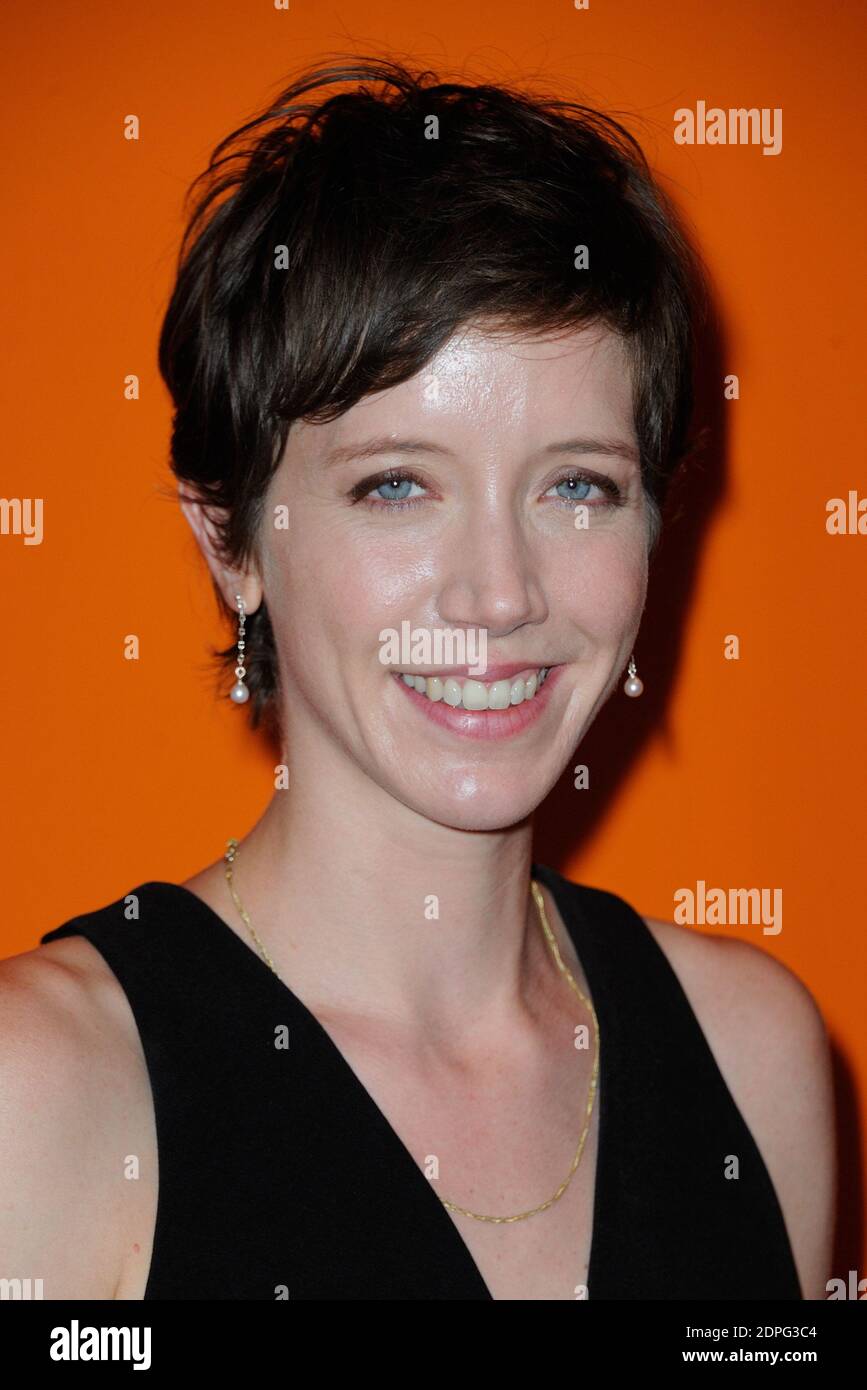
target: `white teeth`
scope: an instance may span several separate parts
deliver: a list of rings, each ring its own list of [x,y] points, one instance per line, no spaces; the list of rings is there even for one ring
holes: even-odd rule
[[[496,682],[489,688],[488,697],[488,707],[492,709],[504,709],[509,707],[511,692],[511,683],[507,678]]]
[[[404,683],[435,702],[441,700],[452,707],[460,707],[473,711],[489,709],[504,709],[531,699],[542,686],[551,668],[542,668],[526,677],[498,680],[488,684],[470,677],[461,682],[452,676],[444,679],[434,676],[429,677],[401,674]]]

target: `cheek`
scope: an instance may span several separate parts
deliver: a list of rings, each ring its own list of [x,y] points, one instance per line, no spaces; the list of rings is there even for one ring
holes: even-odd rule
[[[441,552],[447,549],[441,538],[414,535],[411,528],[397,524],[392,531],[386,518],[366,523],[363,517],[349,525],[341,516],[335,520],[320,518],[315,510],[300,513],[297,527],[278,534],[271,548],[272,571],[282,594],[297,595],[317,609],[343,610],[353,615],[353,622],[368,613],[375,624],[379,615],[399,611],[406,618],[438,569]]]
[[[638,621],[645,602],[648,573],[647,549],[643,539],[611,533],[582,536],[574,550],[549,578],[549,597],[573,625],[593,634],[601,641],[608,637],[614,640]]]
[[[399,619],[411,616],[413,597],[417,595],[420,581],[418,559],[409,549],[405,555],[386,554],[372,536],[363,541],[313,524],[276,533],[264,559],[264,579],[277,640],[284,664],[290,671],[300,664],[318,670],[339,652],[347,656],[364,645],[378,650],[378,633],[384,626],[399,626]]]

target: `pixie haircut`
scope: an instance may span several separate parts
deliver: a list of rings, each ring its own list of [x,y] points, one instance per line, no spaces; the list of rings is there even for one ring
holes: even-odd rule
[[[189,216],[159,343],[159,368],[174,403],[170,466],[188,498],[219,513],[211,518],[223,561],[232,569],[258,560],[265,493],[282,456],[292,422],[332,421],[368,394],[402,383],[421,370],[461,326],[485,324],[532,336],[601,325],[621,335],[628,351],[642,479],[650,518],[649,551],[657,545],[668,486],[690,451],[696,311],[707,305],[701,266],[634,137],[616,120],[583,105],[494,85],[463,86],[382,58],[334,59],[306,71],[261,112],[221,141],[188,191]],[[245,622],[250,723],[279,734],[279,676],[272,624],[264,600]],[[221,677],[237,663],[235,643],[213,654]],[[236,615],[214,583],[219,610],[231,620]],[[321,89],[346,83],[353,88],[326,95]]]

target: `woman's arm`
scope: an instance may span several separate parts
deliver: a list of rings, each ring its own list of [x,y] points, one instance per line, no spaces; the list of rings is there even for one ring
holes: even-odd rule
[[[21,1283],[4,1286],[32,1298],[113,1299],[118,1282],[125,1231],[123,1192],[119,1179],[123,1162],[121,1117],[128,1098],[122,1075],[129,1070],[121,1040],[94,992],[94,972],[87,971],[87,942],[58,942],[0,961],[0,1278]]]
[[[647,924],[680,979],[722,1073],[764,1159],[780,1201],[805,1299],[826,1299],[831,1269],[836,1198],[835,1118],[830,1044],[824,1019],[811,993],[794,972],[756,945],[649,920]]]

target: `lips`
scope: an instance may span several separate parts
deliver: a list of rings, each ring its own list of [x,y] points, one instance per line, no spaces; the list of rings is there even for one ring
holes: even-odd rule
[[[488,740],[512,737],[532,727],[542,716],[563,669],[562,665],[545,668],[521,667],[513,664],[514,678],[480,682],[471,677],[460,680],[456,677],[411,675],[407,673],[391,673],[399,688],[418,710],[432,722],[460,736]],[[547,674],[539,685],[538,675],[541,670]],[[435,684],[431,693],[430,682],[439,682],[442,692]],[[490,703],[490,691],[495,694],[495,704]],[[425,689],[415,688],[422,681]],[[445,699],[447,687],[451,698]]]
[[[499,679],[489,678],[484,681],[471,677],[443,676],[438,672],[431,675],[401,673],[404,683],[435,703],[441,700],[448,705],[474,711],[493,709],[505,709],[533,698],[545,682],[549,668],[517,668],[514,678],[506,677]]]

